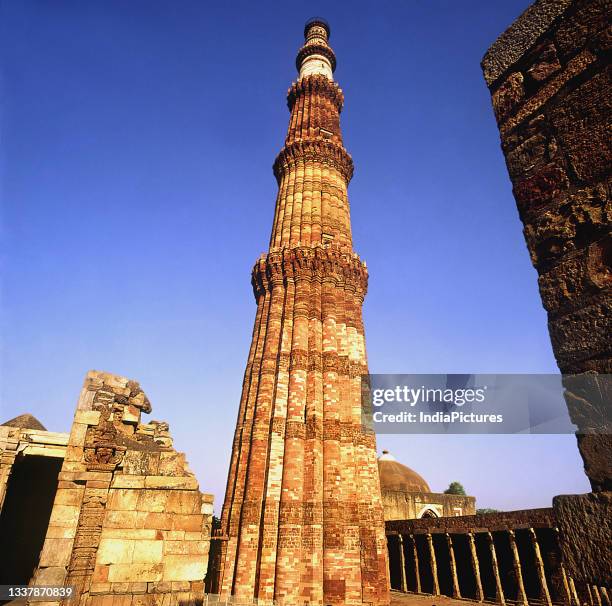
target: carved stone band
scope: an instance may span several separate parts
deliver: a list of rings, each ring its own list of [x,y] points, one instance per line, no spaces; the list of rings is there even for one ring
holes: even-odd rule
[[[284,147],[278,155],[273,166],[274,175],[279,183],[283,174],[291,167],[301,163],[311,162],[325,164],[339,171],[344,177],[348,183],[351,179],[353,174],[353,162],[351,156],[342,146],[328,141],[314,140],[300,140]]]
[[[356,254],[345,253],[330,247],[300,247],[283,249],[277,252],[272,252],[257,261],[252,272],[252,283],[256,299],[266,291],[270,291],[275,284],[281,284],[286,285],[289,281],[296,282],[300,280],[322,282],[328,280],[334,282],[336,286],[353,290],[361,300],[367,292],[368,273],[365,265]]]

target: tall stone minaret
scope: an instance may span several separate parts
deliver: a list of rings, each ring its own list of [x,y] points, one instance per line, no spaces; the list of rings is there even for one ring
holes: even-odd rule
[[[332,77],[337,62],[328,41],[330,30],[326,21],[316,18],[305,24],[305,42],[297,56],[298,79],[288,91],[288,105],[291,113],[285,145],[273,164],[279,187],[268,254],[260,256],[251,275],[258,310],[245,374],[222,514],[222,533],[227,539],[221,550],[220,593],[274,600],[283,605],[389,604],[386,543],[374,437],[361,426],[361,375],[368,373],[361,310],[367,286],[366,264],[353,252],[347,187],[353,172],[352,159],[343,146],[339,118],[344,95]]]

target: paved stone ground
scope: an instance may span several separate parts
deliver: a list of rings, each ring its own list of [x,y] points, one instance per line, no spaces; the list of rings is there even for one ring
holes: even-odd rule
[[[445,596],[421,595],[391,591],[391,606],[464,606],[469,605],[469,601],[453,599]]]

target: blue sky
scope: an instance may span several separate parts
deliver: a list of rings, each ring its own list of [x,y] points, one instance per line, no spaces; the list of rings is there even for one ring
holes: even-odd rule
[[[2,360],[0,416],[3,420],[29,410],[51,430],[68,430],[84,375],[91,367],[139,379],[153,404],[152,418],[169,421],[177,449],[185,451],[204,491],[215,493],[219,512],[255,308],[250,283],[251,266],[268,244],[277,187],[270,167],[283,142],[288,121],[285,93],[295,76],[294,61],[306,18],[320,14],[328,19],[339,64],[335,74],[347,97],[342,122],[345,144],[355,161],[355,176],[349,188],[355,249],[368,263],[371,285],[364,309],[370,369],[379,373],[556,372],[535,272],[529,261],[479,61],[490,44],[527,7],[527,0],[416,0],[286,3],[275,2],[37,1],[4,0],[1,5],[2,97]],[[509,509],[550,505],[552,495],[589,490],[573,436],[380,436],[378,443],[424,476],[433,490],[442,491],[452,479],[461,481],[481,506]]]

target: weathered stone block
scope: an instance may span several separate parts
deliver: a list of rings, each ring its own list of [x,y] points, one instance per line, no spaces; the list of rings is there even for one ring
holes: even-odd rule
[[[123,469],[125,474],[143,476],[151,475],[155,476],[158,475],[160,453],[155,451],[151,452],[141,450],[127,451],[123,464]]]
[[[92,582],[99,583],[108,583],[108,577],[109,565],[101,565],[98,561],[94,568],[92,575]]]
[[[100,540],[97,556],[97,562],[100,564],[126,564],[132,562],[135,542],[131,540],[105,538]]]
[[[92,410],[77,410],[75,414],[74,419],[75,423],[79,423],[87,425],[98,425],[100,421],[100,412]]]
[[[572,55],[586,47],[588,42],[594,39],[596,33],[608,27],[609,13],[609,6],[606,0],[582,0],[575,3],[578,9],[561,21],[555,35],[557,45],[564,55]]]
[[[109,498],[107,508],[113,510],[128,511],[132,511],[136,510],[141,491],[137,489],[125,489],[111,489],[109,493]]]
[[[115,528],[109,527],[105,525],[102,531],[102,538],[107,538],[111,539],[116,538],[134,540],[149,540],[157,538],[157,533],[156,529]]]
[[[551,142],[543,133],[537,133],[524,141],[506,154],[506,162],[509,173],[512,179],[523,177],[527,173],[531,171],[536,167],[541,166],[548,156],[548,148]]]
[[[133,593],[138,594],[147,593],[148,583],[144,582],[131,582],[130,585],[129,591]]]
[[[138,424],[140,421],[141,413],[140,409],[131,405],[125,407],[123,415],[123,422],[127,423]]]
[[[134,546],[133,559],[134,562],[145,562],[158,563],[162,561],[163,549],[164,540],[141,540],[135,542]]]
[[[184,475],[186,464],[185,456],[183,453],[171,452],[161,452],[159,458],[159,474],[172,476],[175,475]]]
[[[72,538],[51,538],[45,541],[40,557],[40,561],[39,565],[45,567],[66,566],[70,560],[73,544],[74,542]]]
[[[112,584],[108,582],[92,582],[89,589],[89,593],[92,595],[101,594],[108,594],[111,590]]]
[[[578,434],[577,437],[579,450],[584,461],[584,467],[592,488],[595,492],[612,490],[612,461],[609,456],[610,451],[612,451],[612,434],[610,433],[610,411],[608,407],[607,414],[607,432]]]
[[[163,581],[181,581],[200,580],[204,578],[206,574],[206,570],[202,559],[191,555],[168,555],[164,557],[164,564]]]
[[[527,61],[532,65],[526,70],[529,78],[539,84],[561,69],[561,65],[559,61],[554,43],[550,40],[545,40],[536,47]]]
[[[521,72],[514,72],[507,79],[492,96],[493,106],[495,113],[498,122],[502,122],[518,104],[524,98],[524,79]]]
[[[514,194],[521,214],[528,214],[538,210],[543,205],[549,203],[569,186],[569,181],[564,169],[555,163],[552,163],[545,166],[540,170],[531,176],[514,184]]]
[[[576,311],[554,319],[549,319],[549,329],[554,352],[560,367],[565,372],[576,373],[582,371],[582,361],[604,355],[609,355],[610,344],[609,337],[612,333],[612,293],[603,293],[596,303],[586,306]]]
[[[182,530],[188,532],[201,531],[203,527],[203,516],[200,514],[183,515],[185,514],[176,514],[171,516],[172,529],[177,530]]]
[[[558,496],[553,499],[553,508],[559,529],[560,544],[567,573],[577,581],[607,587],[612,586],[612,569],[609,564],[612,560],[612,492],[601,492],[582,495],[568,495]]]
[[[163,490],[144,490],[140,492],[137,508],[140,511],[159,512],[170,511],[166,509],[166,504],[169,498],[168,492]]]
[[[69,527],[65,527],[50,525],[47,530],[46,538],[52,539],[53,538],[64,538],[71,539],[75,537],[76,531],[76,525]]]
[[[130,564],[114,564],[109,567],[109,582],[130,582],[137,578],[140,582],[151,581],[161,581],[164,569],[164,565],[160,563],[134,563]]]
[[[146,488],[171,489],[186,489],[197,490],[198,488],[197,478],[188,476],[183,477],[161,476],[146,476],[145,479],[144,484]]]
[[[137,511],[119,511],[107,510],[104,521],[104,528],[112,528],[131,529],[136,527]]]
[[[58,490],[54,502],[55,505],[62,505],[76,507],[80,508],[83,496],[84,490],[83,488],[76,487],[73,489],[68,489]]]
[[[63,586],[66,576],[66,570],[64,566],[54,567],[43,567],[38,569],[36,579],[38,585],[48,585]]]
[[[80,511],[80,507],[76,506],[57,504],[59,505],[53,507],[52,513],[50,519],[50,524],[57,526],[72,526],[77,524]]]
[[[149,512],[139,511],[136,515],[136,519],[135,526],[138,528],[150,528],[160,530],[171,530],[173,527],[173,515],[161,512]]]
[[[199,512],[200,503],[199,494],[194,491],[174,490],[168,493],[165,511],[169,513],[191,514]]]
[[[596,241],[602,240],[609,231],[609,226],[612,221],[612,208],[605,187],[599,185],[577,190],[559,196],[555,203],[536,213],[525,213],[525,236],[532,260],[540,272],[569,254],[595,244]],[[609,246],[606,241],[599,245],[599,272],[608,273],[607,250]],[[598,251],[592,250],[589,256],[594,256]]]
[[[130,488],[135,489],[140,488],[144,488],[145,482],[145,476],[141,475],[132,475],[118,474],[113,477],[111,485],[112,488]]]
[[[578,177],[585,182],[609,172],[612,161],[612,144],[609,131],[609,117],[612,112],[612,102],[610,98],[610,74],[604,72],[594,76],[568,95],[551,113],[551,120],[557,130],[560,143],[565,150]]]

